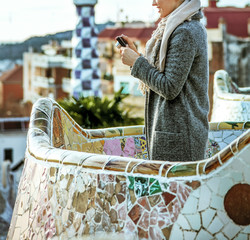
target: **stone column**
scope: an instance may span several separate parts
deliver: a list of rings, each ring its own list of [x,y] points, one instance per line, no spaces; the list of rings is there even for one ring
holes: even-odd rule
[[[77,25],[73,35],[72,42],[74,47],[73,58],[74,65],[73,74],[73,84],[72,95],[77,98],[81,96],[101,96],[100,76],[99,63],[99,57],[97,51],[97,32],[95,28],[95,22],[94,7],[98,0],[73,0],[74,4],[76,5],[78,18]]]

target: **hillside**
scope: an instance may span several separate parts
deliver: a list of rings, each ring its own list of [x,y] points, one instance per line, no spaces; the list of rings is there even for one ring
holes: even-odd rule
[[[40,52],[41,50],[41,46],[45,44],[49,43],[49,41],[54,40],[58,41],[59,43],[63,40],[71,40],[73,32],[72,30],[68,30],[70,31],[61,32],[53,34],[48,34],[44,36],[38,36],[32,37],[24,41],[25,42],[16,43],[0,44],[0,61],[5,59],[14,60],[22,59],[23,57],[23,53],[28,51],[31,46],[34,52]],[[109,27],[114,25],[116,23],[108,21],[110,22],[108,22],[103,24],[96,24],[96,28],[98,33],[99,33],[104,29],[109,26]]]
[[[64,31],[66,32],[62,32],[54,34],[49,34],[44,36],[38,37],[32,37],[23,42],[19,43],[1,44],[0,47],[0,60],[9,59],[9,60],[13,60],[22,59],[23,55],[23,53],[28,51],[30,47],[32,47],[34,52],[40,52],[41,50],[41,46],[48,43],[49,41],[54,40],[58,41],[59,43],[63,40],[70,40],[72,37],[72,31]]]

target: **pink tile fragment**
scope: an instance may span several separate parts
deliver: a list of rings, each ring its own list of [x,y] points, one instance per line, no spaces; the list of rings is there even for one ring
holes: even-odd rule
[[[181,204],[181,207],[183,207],[191,191],[191,190],[187,188],[180,184],[179,183],[178,189],[177,196]]]
[[[124,152],[123,156],[128,157],[134,156],[135,154],[135,147],[134,138],[130,137],[132,138],[127,138],[127,140],[124,148]]]
[[[150,217],[150,225],[157,225],[158,215],[158,213],[156,209],[155,209],[151,212]]]
[[[170,216],[172,222],[175,222],[177,219],[180,212],[180,208],[179,203],[177,199],[175,199],[169,204],[168,209]]]
[[[162,235],[162,234],[161,230],[157,227],[150,227],[149,232],[150,238],[154,240],[160,240],[164,239]]]
[[[176,193],[177,193],[177,182],[171,182],[169,187],[171,192]]]
[[[141,218],[141,219],[138,224],[138,226],[144,228],[146,231],[148,229],[149,225],[149,213],[145,211],[142,217]]]
[[[107,140],[105,141],[103,149],[104,151],[107,155],[122,156],[123,154],[121,147],[121,144],[119,139],[113,139],[111,140]]]
[[[133,220],[128,219],[128,222],[127,220],[124,230],[125,234],[127,232],[125,231],[130,231],[131,232],[135,231],[135,226],[133,222],[131,221]]]
[[[173,201],[174,198],[176,198],[176,196],[170,193],[166,192],[165,192],[161,194],[163,195],[162,196],[166,206],[172,201]]]
[[[139,199],[138,202],[141,206],[143,206],[146,210],[150,211],[151,209],[149,203],[147,199],[147,197],[143,197]]]
[[[127,214],[127,209],[125,204],[123,204],[123,205],[118,211],[118,215],[119,219],[124,220],[126,220]]]
[[[138,222],[140,218],[143,213],[144,209],[139,205],[137,203],[129,212],[128,214],[129,216],[136,225],[137,223]]]

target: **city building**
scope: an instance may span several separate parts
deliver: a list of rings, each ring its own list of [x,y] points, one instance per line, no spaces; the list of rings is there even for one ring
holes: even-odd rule
[[[241,87],[245,87],[250,86],[250,51],[249,53],[250,45],[250,8],[248,7],[243,8],[229,7],[217,7],[217,0],[210,0],[208,7],[204,9],[204,13],[206,20],[206,26],[208,35],[209,65],[209,73],[210,77],[209,86],[210,108],[212,110],[213,102],[213,81],[215,72],[221,69],[225,69],[236,83]],[[209,120],[212,113],[210,110]]]
[[[222,18],[223,20],[227,26],[227,33],[238,37],[250,37],[250,7],[241,8],[233,7],[227,6],[229,7],[217,7],[217,4],[218,0],[209,0],[209,6],[205,8],[204,9],[204,14],[206,18],[206,28],[209,29],[215,29],[219,27],[220,22]]]
[[[98,39],[98,46],[100,58],[100,67],[102,78],[110,78],[114,80],[114,91],[118,91],[121,87],[125,88],[123,90],[124,93],[128,93],[132,95],[142,95],[138,89],[138,79],[131,76],[129,67],[122,64],[119,51],[115,46],[116,42],[115,38],[122,34],[129,36],[134,42],[138,49],[138,51],[144,53],[146,43],[150,38],[153,31],[156,27],[154,26],[146,26],[146,25],[138,27],[137,22],[135,26],[130,24],[129,27],[114,27],[105,29],[99,34]]]
[[[15,112],[17,111],[17,105],[18,107],[21,100],[22,102],[23,96],[23,88],[22,84],[23,76],[23,67],[19,65],[15,65],[13,69],[5,72],[0,77],[0,108],[1,110],[0,117],[7,117],[5,116],[16,114]]]
[[[0,164],[1,166],[2,162],[8,160],[14,165],[24,159],[24,157],[26,146],[27,133],[29,124],[29,117],[20,117],[18,118],[0,118]]]
[[[40,97],[49,97],[55,99],[60,99],[66,97],[70,95],[72,89],[71,84],[72,60],[72,49],[71,42],[67,41],[62,41],[60,46],[56,43],[51,43],[42,47],[44,54],[31,52],[24,53],[23,58],[23,98],[24,102],[29,101],[33,103]]]

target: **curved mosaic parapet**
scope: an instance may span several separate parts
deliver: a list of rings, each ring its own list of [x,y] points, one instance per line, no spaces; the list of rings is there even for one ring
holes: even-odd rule
[[[235,121],[237,122],[242,121],[246,121],[250,120],[250,87],[241,88],[237,86],[237,84],[232,81],[227,72],[223,70],[220,70],[215,73],[214,78],[214,87],[213,108],[211,120],[212,122]]]
[[[49,99],[40,99],[34,104],[31,116],[25,164],[9,232],[8,239],[84,239],[112,239],[164,239],[247,239],[250,235],[250,213],[249,208],[250,194],[250,179],[249,174],[250,158],[250,137],[249,122],[241,123],[211,123],[207,155],[214,155],[209,158],[192,162],[179,162],[153,161],[147,160],[147,152],[143,126],[114,128],[97,130],[85,130],[80,128],[57,103]]]

